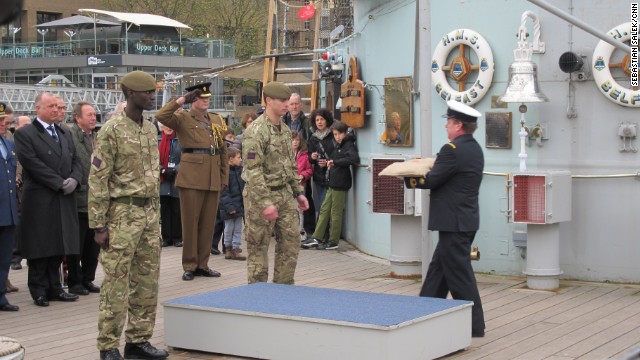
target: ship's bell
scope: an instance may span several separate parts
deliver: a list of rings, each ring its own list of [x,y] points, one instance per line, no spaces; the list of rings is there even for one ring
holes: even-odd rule
[[[526,41],[527,34],[524,25],[525,16],[523,13],[523,23],[519,29],[518,38],[519,36],[518,48],[514,50],[514,55],[515,61],[509,66],[509,82],[505,94],[498,99],[499,102],[514,102],[518,103],[535,102],[545,102],[549,99],[540,91],[537,79],[537,66],[532,60],[532,49]]]
[[[537,79],[537,66],[534,62],[525,60],[526,61],[516,61],[511,64],[509,68],[509,82],[505,94],[499,98],[499,102],[514,102],[518,103],[533,102],[545,102],[549,99],[540,91]]]

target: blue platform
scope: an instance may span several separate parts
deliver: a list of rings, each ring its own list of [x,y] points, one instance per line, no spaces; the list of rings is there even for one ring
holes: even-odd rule
[[[409,359],[422,359],[440,356],[462,349],[470,344],[471,323],[470,312],[472,303],[464,301],[351,291],[267,283],[249,285],[170,300],[163,303],[165,310],[165,338],[167,345],[174,347],[243,356],[274,359],[325,358],[338,355],[341,359],[348,355],[352,358]],[[325,339],[337,346],[313,345],[319,341],[309,341],[309,337]],[[350,340],[344,341],[343,336],[348,336]],[[195,339],[201,335],[205,339]]]

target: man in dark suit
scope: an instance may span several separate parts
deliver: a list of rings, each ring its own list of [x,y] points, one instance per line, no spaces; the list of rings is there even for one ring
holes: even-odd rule
[[[35,304],[39,306],[48,306],[50,300],[63,301],[75,301],[79,296],[64,292],[60,280],[60,265],[64,255],[79,255],[78,217],[75,197],[73,193],[82,178],[81,166],[71,134],[66,130],[55,124],[58,114],[57,100],[52,93],[42,92],[36,98],[36,118],[33,123],[20,129],[15,133],[16,151],[24,172],[23,177],[24,185],[22,201],[21,221],[18,227],[18,248],[28,262],[28,287]]]
[[[94,230],[89,228],[88,213],[88,180],[95,137],[96,115],[94,107],[91,103],[82,101],[75,104],[73,108],[74,125],[71,129],[71,133],[82,168],[82,180],[75,191],[79,224],[80,256],[73,255],[67,256],[68,270],[68,284],[70,293],[78,295],[86,295],[100,292],[100,288],[93,284],[98,263],[100,248],[94,240]]]
[[[220,115],[208,112],[211,94],[209,88],[212,83],[203,83],[185,89],[190,92],[168,103],[156,113],[156,119],[164,125],[174,129],[182,149],[180,173],[178,173],[175,184],[179,189],[183,244],[182,264],[184,271],[182,279],[186,281],[194,280],[194,276],[217,277],[222,275],[208,266],[220,193],[228,185],[229,167],[224,135],[227,129],[224,121]],[[175,113],[177,109],[188,103],[192,103],[190,111]]]
[[[481,301],[470,259],[471,245],[479,226],[479,213],[478,196],[484,165],[484,159],[482,149],[472,135],[477,127],[477,119],[482,114],[472,108],[456,101],[449,101],[447,114],[443,115],[447,120],[446,128],[450,142],[443,146],[437,156],[433,168],[423,177],[405,177],[405,184],[411,188],[431,189],[429,212],[429,230],[439,231],[439,240],[433,255],[420,295],[426,297],[446,298],[448,291],[456,299],[473,301],[472,316],[472,337],[483,337],[485,326]]]
[[[13,246],[15,228],[18,222],[17,201],[17,195],[15,182],[17,161],[13,142],[0,136],[0,311],[18,311],[19,307],[9,303],[6,297],[8,283],[7,282],[10,265]],[[6,104],[0,102],[0,127],[4,125]]]

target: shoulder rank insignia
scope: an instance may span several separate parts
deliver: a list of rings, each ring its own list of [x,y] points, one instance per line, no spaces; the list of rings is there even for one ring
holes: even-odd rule
[[[448,143],[446,144],[450,146],[454,149],[456,149],[455,143],[454,145],[452,142],[448,142],[450,143]]]

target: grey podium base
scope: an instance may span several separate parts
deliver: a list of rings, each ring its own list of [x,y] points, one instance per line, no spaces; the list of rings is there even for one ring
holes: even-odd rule
[[[260,283],[171,300],[164,302],[165,344],[172,347],[239,356],[269,359],[373,359],[432,359],[466,348],[471,344],[471,302],[420,297],[360,292],[299,286]]]

